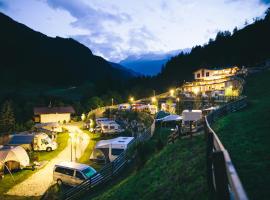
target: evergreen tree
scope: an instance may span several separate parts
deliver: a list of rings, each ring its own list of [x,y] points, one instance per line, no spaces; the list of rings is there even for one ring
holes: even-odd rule
[[[2,104],[0,112],[0,133],[5,133],[13,131],[15,126],[15,120],[14,113],[11,101],[6,101]]]

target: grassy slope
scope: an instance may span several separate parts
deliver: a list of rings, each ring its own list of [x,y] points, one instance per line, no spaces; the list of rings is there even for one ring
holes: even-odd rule
[[[158,153],[151,157],[140,171],[134,172],[129,176],[104,193],[96,197],[95,200],[106,199],[114,200],[115,199],[119,200],[124,199],[144,200],[155,199],[208,199],[207,186],[205,175],[205,151],[204,140],[202,135],[191,140],[179,140],[174,144],[168,145]]]
[[[270,93],[269,89],[270,81],[270,71],[250,76],[247,80],[245,92],[248,97],[248,107],[242,111],[231,114],[223,118],[216,123],[214,128],[217,132],[225,146],[228,150],[237,169],[237,170],[250,199],[269,199],[270,195],[269,185],[270,181],[270,125],[269,120],[270,122]]]
[[[27,170],[23,170],[12,174],[14,175],[13,176],[15,181],[13,181],[12,177],[8,174],[6,174],[3,180],[0,180],[0,199],[9,199],[9,197],[7,196],[1,196],[5,193],[12,187],[17,184],[18,184],[23,181],[36,172],[37,171]],[[52,159],[58,155],[66,146],[67,145],[69,136],[67,132],[63,132],[65,133],[60,133],[57,138],[57,141],[59,145],[57,150],[50,152],[39,152],[39,160],[42,161],[46,160],[48,161]],[[12,196],[10,199],[16,198]]]

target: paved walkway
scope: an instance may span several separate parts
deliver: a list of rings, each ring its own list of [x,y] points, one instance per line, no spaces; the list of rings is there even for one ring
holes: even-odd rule
[[[50,186],[54,184],[53,179],[53,169],[55,164],[60,162],[63,161],[70,161],[71,159],[71,143],[70,140],[66,148],[56,157],[50,161],[49,162],[46,166],[38,171],[22,182],[18,184],[13,187],[6,193],[7,195],[26,196],[40,196],[44,194]],[[76,126],[70,125],[66,125],[66,128],[70,131],[75,133],[76,132],[78,133],[76,138],[73,139],[73,159],[75,159],[75,148],[76,150],[77,159],[78,158],[82,155],[88,144],[90,139],[88,135],[82,131]]]

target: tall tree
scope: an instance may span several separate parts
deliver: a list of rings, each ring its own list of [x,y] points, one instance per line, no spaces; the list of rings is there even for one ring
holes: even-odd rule
[[[0,133],[9,133],[14,130],[15,124],[15,120],[14,113],[12,105],[12,102],[7,100],[2,104],[0,112]]]

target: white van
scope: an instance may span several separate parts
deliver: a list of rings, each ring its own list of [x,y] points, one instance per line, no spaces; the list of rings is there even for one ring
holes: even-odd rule
[[[96,170],[93,168],[87,165],[74,162],[62,162],[60,163],[55,165],[53,173],[53,180],[57,182],[58,185],[66,184],[67,185],[74,186],[79,185],[79,184],[93,176],[95,173],[96,175]],[[97,175],[101,176],[98,174],[97,174]]]

